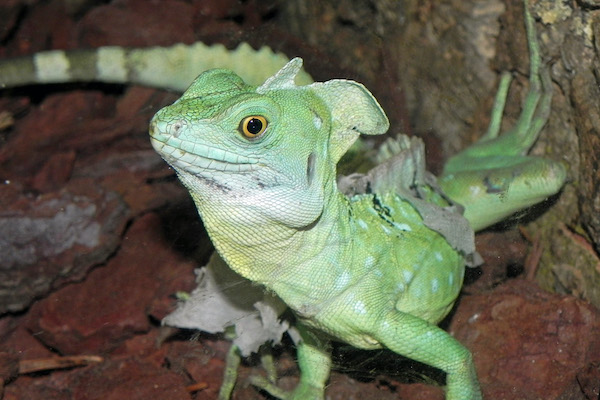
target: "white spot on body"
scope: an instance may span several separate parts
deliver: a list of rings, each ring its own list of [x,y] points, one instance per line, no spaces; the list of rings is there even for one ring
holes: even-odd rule
[[[317,130],[321,130],[320,129],[322,126],[322,122],[323,122],[321,118],[316,114],[314,114],[313,119],[313,123]]]
[[[363,315],[367,313],[366,305],[361,301],[356,301],[354,304],[353,308],[356,313],[359,314]]]
[[[439,289],[439,282],[437,278],[435,278],[431,280],[431,289],[432,293],[436,293]]]
[[[402,231],[411,232],[412,230],[412,229],[408,224],[402,223],[393,222],[394,226],[398,229]]]
[[[335,284],[336,288],[340,289],[345,287],[349,284],[351,277],[349,273],[350,272],[345,271],[336,279]]]
[[[402,271],[402,273],[404,280],[407,284],[411,282],[414,276],[414,274],[412,270],[411,270],[406,269]]]
[[[69,71],[70,63],[66,56],[65,52],[60,50],[54,50],[52,51],[43,52],[33,56],[33,60],[36,70],[36,77],[39,82],[53,82],[68,81],[70,77]]]
[[[367,224],[364,220],[360,219],[358,219],[357,222],[359,226],[363,229],[368,229],[368,225]]]
[[[448,282],[449,286],[453,286],[454,282],[454,274],[451,272],[448,277]]]
[[[385,226],[386,225],[381,225],[381,227],[385,234],[389,235],[391,233],[390,229]]]
[[[372,256],[368,256],[365,261],[365,265],[366,269],[371,269],[375,264],[375,258]]]
[[[443,261],[443,257],[441,253],[439,252],[435,252],[434,254],[435,258],[439,261]]]
[[[479,196],[482,190],[482,187],[477,185],[473,185],[469,187],[469,191],[470,191],[472,196]]]

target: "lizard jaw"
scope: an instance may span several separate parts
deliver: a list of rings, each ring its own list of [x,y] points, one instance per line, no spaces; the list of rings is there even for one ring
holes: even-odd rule
[[[254,171],[259,164],[259,160],[249,157],[239,155],[219,148],[181,139],[172,135],[161,133],[153,123],[150,130],[151,138],[151,143],[154,149],[162,156],[165,161],[176,169],[180,169],[193,174],[203,174],[215,172],[240,173],[246,173]]]

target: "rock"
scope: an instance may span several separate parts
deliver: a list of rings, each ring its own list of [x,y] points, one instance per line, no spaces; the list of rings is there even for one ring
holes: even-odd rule
[[[5,186],[0,187],[3,194],[0,198],[0,253],[2,257],[0,264],[0,313],[20,311],[27,307],[33,300],[66,283],[82,279],[90,268],[104,261],[114,252],[120,241],[120,237],[128,218],[128,211],[124,202],[114,192],[106,191],[89,180],[77,180],[59,191],[36,197],[10,189]]]
[[[520,279],[516,279],[507,282],[490,293],[463,297],[450,326],[451,332],[472,351],[485,398],[557,399],[568,388],[578,384],[577,377],[578,371],[599,360],[600,350],[600,337],[596,334],[600,329],[600,312],[588,303],[573,297],[548,293],[539,288],[535,283]]]
[[[150,327],[150,315],[159,320],[166,313],[164,302],[170,299],[174,307],[175,300],[171,295],[180,290],[191,290],[194,282],[193,270],[195,265],[173,252],[169,244],[162,237],[160,220],[156,214],[148,214],[135,221],[127,233],[120,250],[105,266],[92,271],[84,282],[66,286],[33,305],[27,317],[27,328],[37,333],[38,340],[62,354],[96,353],[110,351],[135,334],[148,331]]]

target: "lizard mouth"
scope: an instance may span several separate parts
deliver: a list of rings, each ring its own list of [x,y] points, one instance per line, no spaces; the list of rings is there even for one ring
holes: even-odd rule
[[[175,168],[184,170],[193,173],[202,173],[202,171],[214,171],[234,173],[244,173],[254,171],[260,162],[256,159],[240,155],[218,148],[183,140],[170,135],[163,135],[155,129],[151,129],[151,142],[153,147],[163,158],[166,162]]]

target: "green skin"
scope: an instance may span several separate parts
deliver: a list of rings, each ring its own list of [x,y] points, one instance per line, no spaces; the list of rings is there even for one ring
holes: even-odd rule
[[[234,271],[276,293],[297,315],[302,338],[297,347],[301,378],[296,390],[286,394],[269,381],[254,381],[277,397],[295,399],[322,399],[331,363],[324,334],[363,349],[386,348],[407,357],[441,369],[447,373],[447,400],[482,399],[470,351],[436,324],[450,311],[461,289],[465,264],[464,255],[455,250],[442,235],[428,228],[410,200],[391,191],[358,195],[349,198],[339,192],[336,183],[336,164],[360,134],[371,135],[384,134],[389,122],[375,98],[360,84],[342,79],[296,87],[293,81],[302,61],[296,58],[259,88],[246,84],[229,70],[212,70],[201,74],[177,102],[159,111],[151,122],[150,132],[153,146],[174,169],[190,192],[212,240],[220,255]],[[548,75],[541,69],[532,19],[526,11],[531,57],[531,88],[520,120],[512,131],[497,136],[509,79],[503,77],[489,130],[480,141],[450,160],[439,183],[451,199],[465,206],[465,215],[474,230],[484,228],[559,191],[565,180],[565,168],[551,161],[526,155],[548,117],[551,96]]]

